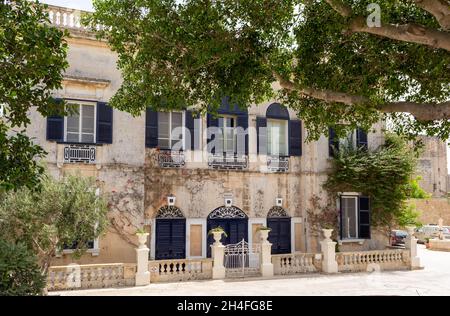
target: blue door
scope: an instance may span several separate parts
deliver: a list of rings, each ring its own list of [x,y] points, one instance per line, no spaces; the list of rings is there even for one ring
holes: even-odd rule
[[[184,259],[186,255],[185,247],[186,243],[186,219],[185,218],[181,219],[156,219],[156,229],[155,236],[156,234],[155,249],[155,260],[178,259]]]
[[[284,254],[291,253],[291,218],[287,217],[288,218],[267,218],[267,224],[269,228],[271,228],[268,239],[271,244],[272,242],[272,254]]]
[[[207,224],[207,231],[209,232],[210,230],[219,226],[223,228],[226,232],[227,236],[222,235],[221,243],[224,245],[231,244],[235,244],[243,240],[248,241],[248,218],[224,218],[222,219],[208,219]],[[207,244],[207,256],[211,257],[211,246],[214,241],[213,236],[208,235]]]

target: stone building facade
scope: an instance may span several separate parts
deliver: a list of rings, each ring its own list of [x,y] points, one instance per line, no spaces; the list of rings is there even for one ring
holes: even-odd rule
[[[78,25],[75,12],[66,8],[50,7],[50,17],[55,25],[70,29],[68,58],[70,66],[66,72],[62,90],[55,92],[55,98],[61,98],[78,107],[80,116],[61,118],[55,117],[45,118],[32,110],[28,132],[48,153],[46,161],[52,176],[61,177],[71,172],[95,177],[109,200],[109,216],[111,223],[106,234],[94,242],[88,254],[76,262],[86,263],[135,262],[136,229],[143,228],[149,232],[150,259],[202,258],[210,256],[208,229],[218,226],[224,227],[228,234],[226,244],[244,239],[253,244],[258,227],[267,226],[272,227],[271,238],[273,252],[319,252],[318,238],[308,221],[308,211],[314,209],[313,200],[318,197],[326,201],[326,193],[322,188],[330,163],[330,138],[323,136],[315,142],[305,142],[308,132],[302,125],[295,112],[272,100],[242,110],[225,102],[218,117],[208,115],[200,118],[193,118],[188,110],[175,114],[148,112],[136,117],[109,107],[107,103],[120,86],[122,79],[116,67],[117,56],[108,48],[107,43],[98,40]],[[385,246],[385,239],[377,238],[376,232],[370,233],[370,203],[359,193],[345,193],[341,205],[346,215],[342,218],[341,249],[376,249]],[[207,146],[212,137],[206,132],[206,127],[220,128],[249,127],[243,153],[236,155],[235,145],[231,145],[231,156],[227,146],[234,141],[223,135],[224,155],[220,152],[208,153]],[[201,131],[190,138],[193,142],[177,153],[168,151],[165,145],[173,140],[171,127],[180,126]],[[356,132],[348,139],[374,149],[383,143],[382,125],[378,124],[368,133]],[[54,264],[61,265],[75,261],[70,255],[70,249],[65,249]],[[268,148],[261,150],[260,143],[266,143]]]

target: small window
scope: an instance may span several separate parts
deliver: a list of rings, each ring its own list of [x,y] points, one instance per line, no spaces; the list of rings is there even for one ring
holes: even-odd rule
[[[178,132],[182,130],[177,128],[183,128],[183,114],[180,112],[158,112],[158,147],[162,149],[170,149],[174,147],[174,145],[183,140],[183,136]]]
[[[233,155],[236,153],[237,135],[235,131],[236,125],[236,117],[232,116],[220,116],[218,120],[219,125],[223,138],[223,145],[222,143],[223,152],[228,155]]]
[[[342,238],[345,239],[359,238],[358,225],[358,197],[352,196],[346,196],[348,197],[343,196],[341,199],[341,212],[342,212],[341,216],[342,224],[341,222],[342,232]]]
[[[267,122],[267,143],[268,155],[273,156],[288,156],[288,121],[284,120],[278,120],[269,119]]]
[[[96,109],[95,104],[83,103],[75,103],[71,102],[67,105],[73,109],[73,113],[65,118],[66,122],[65,127],[66,125],[65,140],[66,142],[85,143],[95,143],[96,135]]]

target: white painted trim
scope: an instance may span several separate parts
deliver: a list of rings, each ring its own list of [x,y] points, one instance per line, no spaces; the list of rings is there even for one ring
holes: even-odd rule
[[[343,198],[347,199],[351,199],[355,200],[355,226],[356,236],[358,237],[345,237],[341,240],[350,240],[358,238],[360,233],[359,230],[359,209],[358,196],[347,194],[343,195],[342,195],[339,200],[339,208],[342,212],[342,206],[341,208],[340,202],[342,199]],[[343,218],[342,213],[340,217],[341,219]],[[343,227],[342,223],[341,222],[340,227]],[[340,235],[343,235],[343,231],[342,234]],[[346,224],[349,225],[349,223]]]
[[[253,224],[262,224],[263,226],[267,226],[267,218],[249,218],[248,221],[248,242],[250,247],[253,246],[253,242],[252,227]]]
[[[301,217],[292,217],[291,220],[291,253],[295,253],[295,234],[296,236],[295,228],[295,224],[300,223],[304,224],[303,223],[303,218]],[[304,228],[302,224],[303,232],[301,232],[304,237],[303,231],[304,232]]]
[[[155,219],[151,219],[150,224],[151,233],[150,252],[150,256],[151,260],[155,260],[155,256],[156,238],[156,221]]]
[[[205,218],[187,218],[186,221],[186,258],[191,259],[206,258],[207,242],[207,219]],[[193,225],[202,225],[202,255],[200,256],[191,256],[190,253],[190,226]]]

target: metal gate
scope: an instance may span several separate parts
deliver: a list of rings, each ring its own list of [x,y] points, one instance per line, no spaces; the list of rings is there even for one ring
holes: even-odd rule
[[[226,245],[224,255],[224,264],[226,271],[226,277],[231,278],[245,277],[252,276],[260,276],[260,245],[254,245],[250,247],[248,243],[243,239],[239,243],[235,244],[230,244]]]

